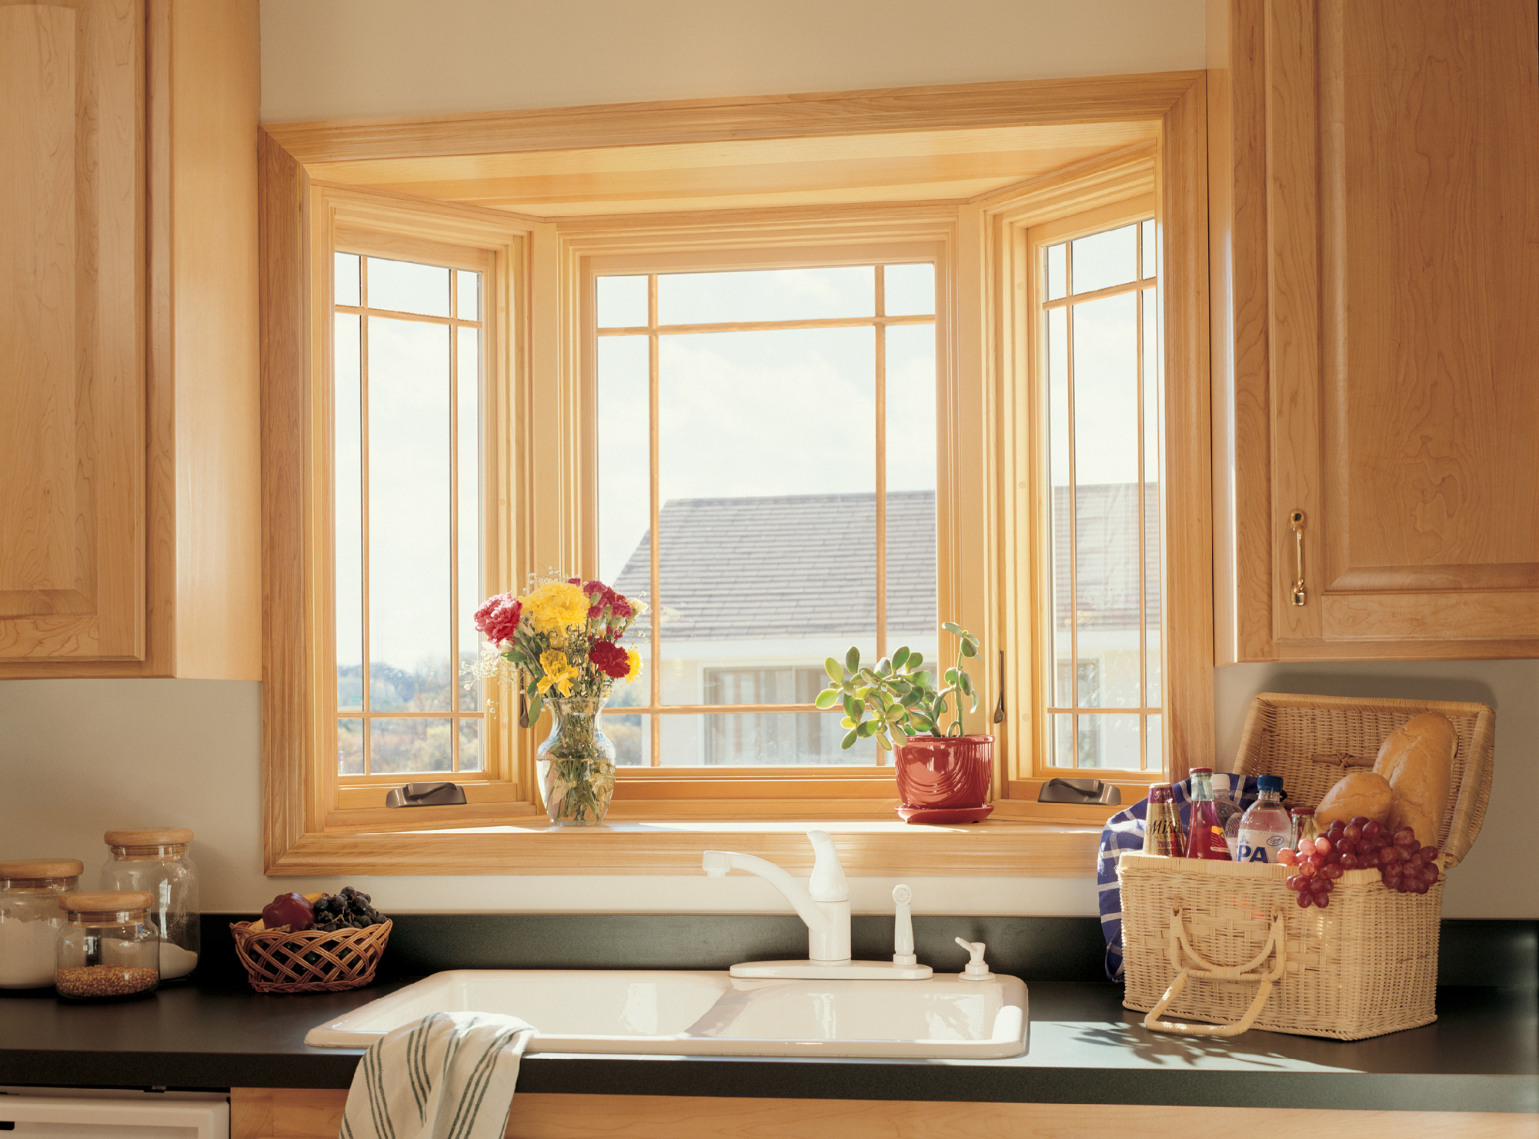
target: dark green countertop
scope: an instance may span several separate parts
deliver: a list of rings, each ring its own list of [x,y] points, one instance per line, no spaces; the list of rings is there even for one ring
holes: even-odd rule
[[[1539,922],[1444,922],[1441,942],[1438,1023],[1357,1043],[1254,1031],[1232,1040],[1188,1039],[1146,1032],[1141,1015],[1121,1008],[1122,987],[1100,981],[1101,936],[1094,918],[960,918],[931,916],[914,918],[919,958],[944,971],[960,966],[952,936],[986,941],[994,970],[1022,977],[1029,987],[1031,1028],[1027,1055],[996,1061],[736,1058],[652,1056],[532,1055],[523,1060],[518,1088],[532,1092],[913,1100],[1254,1106],[1539,1112]],[[149,1000],[113,1005],[64,1005],[50,994],[0,994],[0,1084],[218,1089],[232,1087],[348,1088],[360,1051],[309,1048],[302,1041],[307,1030],[423,975],[449,968],[563,968],[724,969],[734,961],[794,957],[805,951],[806,931],[792,915],[398,915],[377,984],[340,995],[261,996],[248,989],[229,945],[228,916],[205,915],[198,983],[164,988]],[[855,956],[873,958],[891,953],[892,918],[857,916],[852,924]]]
[[[1534,989],[1448,988],[1439,991],[1440,1020],[1434,1025],[1361,1042],[1341,1042],[1255,1031],[1230,1041],[1170,1037],[1143,1030],[1140,1015],[1122,1009],[1120,985],[1042,981],[1030,986],[1031,1042],[1025,1057],[992,1061],[821,1060],[636,1056],[536,1055],[524,1058],[519,1090],[541,1092],[921,1100],[1262,1106],[1539,1112],[1539,1000]],[[345,994],[264,997],[232,987],[166,987],[150,1000],[114,1005],[64,1005],[48,995],[0,997],[0,1084],[205,1088],[349,1086],[359,1051],[308,1048],[302,1041],[307,1029],[397,987],[399,981]]]

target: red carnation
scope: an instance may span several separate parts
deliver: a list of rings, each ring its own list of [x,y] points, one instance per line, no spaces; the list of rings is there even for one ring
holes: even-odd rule
[[[624,679],[629,673],[630,666],[626,651],[612,641],[597,641],[589,652],[589,660],[605,674],[614,679]]]
[[[612,615],[616,618],[623,619],[634,616],[634,610],[628,599],[621,595],[615,594],[611,602]]]
[[[474,626],[494,644],[512,640],[521,618],[521,604],[513,594],[507,593],[488,598],[474,614]]]

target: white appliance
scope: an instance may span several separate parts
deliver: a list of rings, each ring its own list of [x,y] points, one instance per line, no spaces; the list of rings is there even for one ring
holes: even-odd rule
[[[0,1139],[229,1139],[229,1103],[226,1095],[207,1093],[0,1087]]]

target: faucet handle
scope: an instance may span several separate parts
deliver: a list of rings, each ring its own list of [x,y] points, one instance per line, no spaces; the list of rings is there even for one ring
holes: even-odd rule
[[[820,830],[807,831],[807,837],[815,850],[815,864],[807,885],[811,898],[819,902],[834,902],[849,901],[848,884],[834,842],[827,832]]]
[[[899,884],[892,890],[892,897],[895,904],[895,935],[893,963],[902,966],[913,966],[917,964],[917,958],[915,954],[910,907],[912,892],[907,885]]]
[[[970,942],[959,936],[954,939],[957,944],[969,952],[970,960],[960,976],[960,980],[975,981],[986,981],[992,979],[993,975],[984,959],[986,942]]]

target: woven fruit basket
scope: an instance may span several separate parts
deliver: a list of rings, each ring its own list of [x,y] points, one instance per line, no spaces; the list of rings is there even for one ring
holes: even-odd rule
[[[390,920],[362,929],[289,931],[286,927],[273,930],[252,930],[246,921],[230,924],[237,954],[255,991],[265,993],[341,992],[367,985],[373,980],[393,924]]]
[[[1128,853],[1119,860],[1127,1007],[1146,1012],[1145,1027],[1187,1035],[1232,1036],[1253,1028],[1355,1041],[1436,1021],[1435,1001],[1443,872],[1466,856],[1482,824],[1491,789],[1495,712],[1482,704],[1261,694],[1254,699],[1246,722],[1236,769],[1245,774],[1280,774],[1292,805],[1314,806],[1348,770],[1371,766],[1384,737],[1418,714],[1434,710],[1449,718],[1459,742],[1449,775],[1452,791],[1439,833],[1438,879],[1423,895],[1399,893],[1384,887],[1378,869],[1348,870],[1335,881],[1329,909],[1301,908],[1285,884],[1291,868],[1275,864],[1219,862]]]

